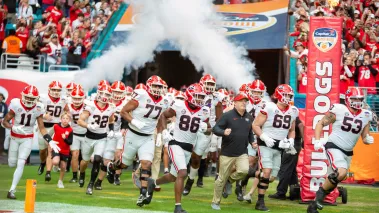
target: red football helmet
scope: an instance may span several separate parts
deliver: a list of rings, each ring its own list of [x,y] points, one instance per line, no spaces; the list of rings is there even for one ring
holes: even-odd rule
[[[100,86],[97,91],[96,101],[97,100],[99,102],[103,103],[107,103],[111,100],[112,92],[111,87],[109,85],[103,84],[105,85]]]
[[[293,89],[287,84],[280,84],[275,90],[274,96],[278,101],[278,102],[289,105],[290,104],[293,102],[294,94]]]
[[[181,100],[185,100],[185,94],[181,91],[176,91],[174,96],[175,98],[176,99]]]
[[[140,89],[147,90],[147,88],[145,84],[141,83],[140,83],[136,85],[135,88],[136,89]]]
[[[164,87],[164,83],[162,79],[158,76],[154,75],[147,80],[146,85],[148,93],[149,93],[155,96],[160,96],[164,93],[163,89]]]
[[[233,99],[235,95],[234,91],[232,90],[230,90],[229,93],[229,99],[232,100],[233,100]]]
[[[59,81],[52,81],[49,85],[48,94],[53,98],[59,98],[61,97],[62,85]]]
[[[163,93],[164,95],[167,94],[168,90],[168,86],[166,82],[163,80],[162,79],[163,85]]]
[[[31,108],[35,106],[39,98],[39,94],[38,90],[35,86],[29,85],[25,87],[21,93],[21,101],[24,106],[28,108]]]
[[[222,105],[227,105],[229,102],[230,101],[229,96],[229,92],[225,89],[219,89],[218,92],[224,94],[224,97],[222,101]]]
[[[106,85],[110,86],[110,83],[106,80],[102,80],[98,83],[98,87],[99,89],[102,85]]]
[[[363,91],[359,88],[354,87],[348,89],[345,94],[345,101],[346,105],[352,108],[357,110],[363,108],[364,104],[363,102],[365,97]]]
[[[112,93],[112,99],[115,100],[122,100],[125,96],[126,87],[124,83],[120,81],[117,81],[113,83],[111,87]]]
[[[80,107],[83,103],[85,98],[85,94],[83,90],[80,86],[76,86],[72,91],[71,94],[72,104],[76,107]]]
[[[207,94],[206,93],[201,85],[197,83],[193,84],[191,84],[186,90],[185,97],[188,102],[198,107],[202,107],[204,104],[204,100]]]
[[[126,93],[125,91],[126,96],[131,96],[131,95],[133,92],[133,88],[129,86],[126,86],[126,90],[125,88]]]
[[[266,90],[265,84],[260,80],[255,80],[250,84],[249,89],[249,94],[252,99],[255,103],[259,103],[264,96],[264,94]]]
[[[204,87],[204,89],[207,94],[211,94],[211,93],[215,92],[216,88],[216,82],[215,78],[211,75],[209,74],[204,75],[202,78],[201,77],[199,84],[200,82],[200,85]]]
[[[74,88],[76,87],[76,84],[74,82],[70,82],[70,83],[66,85],[67,96],[69,96]]]

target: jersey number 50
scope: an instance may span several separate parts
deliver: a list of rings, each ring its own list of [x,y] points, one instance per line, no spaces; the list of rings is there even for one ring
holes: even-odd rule
[[[187,115],[182,115],[180,118],[179,129],[183,131],[187,131],[190,130],[190,132],[195,133],[198,131],[200,124],[200,118],[196,117],[193,117],[191,121],[191,117]]]

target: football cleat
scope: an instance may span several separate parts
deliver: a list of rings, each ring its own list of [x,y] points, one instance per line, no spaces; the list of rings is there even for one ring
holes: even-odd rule
[[[45,182],[49,182],[51,179],[51,174],[49,173],[48,172],[45,176]]]
[[[192,186],[194,182],[194,180],[191,180],[189,177],[186,182],[186,185],[185,186],[182,194],[185,196],[186,196],[190,193]]]
[[[15,190],[12,190],[8,192],[7,197],[9,199],[16,199],[15,192]]]
[[[94,185],[95,190],[102,190],[101,182],[97,181],[96,181]]]
[[[93,183],[89,183],[87,187],[86,194],[88,195],[92,195],[93,193],[93,186],[94,188]]]
[[[43,174],[45,166],[44,164],[40,164],[39,168],[38,169],[38,175],[39,175]]]

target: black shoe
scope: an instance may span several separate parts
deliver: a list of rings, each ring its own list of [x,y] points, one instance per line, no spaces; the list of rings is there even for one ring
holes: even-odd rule
[[[286,196],[284,195],[280,195],[276,193],[268,196],[268,197],[272,199],[285,200],[286,200]]]
[[[93,187],[94,187],[93,183],[90,182],[87,187],[86,194],[88,195],[92,195],[93,193]]]
[[[194,180],[191,180],[188,176],[187,182],[186,180],[186,184],[185,186],[182,194],[185,196],[186,196],[190,193],[192,186],[194,182]]]
[[[244,200],[242,190],[242,186],[240,184],[236,184],[235,195],[236,193],[237,199],[238,201],[242,201]]]
[[[174,213],[187,213],[187,211],[183,209],[182,209],[181,205],[176,205],[175,208]]]
[[[209,173],[208,169],[205,169],[204,173],[204,177],[209,177]]]
[[[198,178],[197,183],[197,187],[203,188],[203,178]]]
[[[16,199],[15,192],[16,191],[12,190],[8,192],[7,197],[9,199]]]
[[[269,211],[269,210],[265,205],[264,200],[258,200],[256,203],[255,209],[257,210],[264,211]]]
[[[74,183],[78,182],[78,179],[77,178],[73,178],[68,182],[70,183]]]
[[[109,162],[111,163],[108,163],[107,168],[107,175],[106,177],[109,183],[112,184],[114,183],[115,177],[115,173],[114,166],[113,162]]]
[[[225,185],[225,191],[228,195],[232,194],[232,184],[228,181],[230,180],[228,180]]]
[[[120,177],[118,174],[116,177],[115,175],[114,184],[114,185],[118,185],[117,186],[121,185],[120,178]]]
[[[85,182],[85,176],[81,177],[83,176],[80,176],[79,181],[79,187],[83,188],[82,187],[84,186]]]
[[[374,183],[371,185],[374,187],[379,187],[379,181]]]
[[[307,212],[308,213],[319,213],[317,209],[317,205],[315,201],[313,201],[308,205]]]
[[[148,178],[147,181],[148,183],[146,196],[145,203],[146,205],[150,204],[150,203],[152,200],[155,187],[156,187],[154,179],[150,178]]]
[[[140,207],[143,207],[141,206],[145,205],[146,200],[146,196],[142,194],[141,193],[137,201],[136,205]]]
[[[38,169],[38,175],[39,175],[43,174],[45,166],[45,164],[40,164],[39,168]]]
[[[46,173],[45,178],[45,182],[49,182],[51,179],[51,174],[50,173]]]
[[[94,186],[95,190],[102,190],[101,182],[100,181],[96,181]]]
[[[216,167],[212,167],[211,170],[211,175],[216,175]]]

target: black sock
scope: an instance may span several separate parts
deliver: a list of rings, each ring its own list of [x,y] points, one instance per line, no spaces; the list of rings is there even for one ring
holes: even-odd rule
[[[42,162],[44,163],[40,163],[41,167],[45,167],[46,163],[47,162]]]
[[[102,180],[98,179],[97,180],[96,182],[100,184],[102,183]]]
[[[258,200],[264,200],[265,195],[263,194],[258,194]]]
[[[140,194],[146,195],[147,189],[147,187],[141,187],[140,192]]]
[[[73,172],[73,179],[77,179],[77,172]]]
[[[46,175],[51,173],[50,172],[50,171],[46,171]]]
[[[206,159],[201,159],[200,164],[200,166],[198,172],[198,178],[201,179],[204,177],[205,170],[206,164]]]
[[[81,173],[83,172],[80,172],[80,178],[83,179],[85,178],[85,172]]]
[[[331,191],[328,191],[324,190],[321,186],[318,191],[316,193],[316,201],[322,203],[327,195],[330,194]]]
[[[116,179],[120,178],[120,174],[115,174],[115,179]]]
[[[100,162],[96,162],[96,160],[93,164],[92,170],[91,173],[91,177],[90,182],[93,182],[91,183],[95,182],[96,179],[98,175],[100,167]]]

